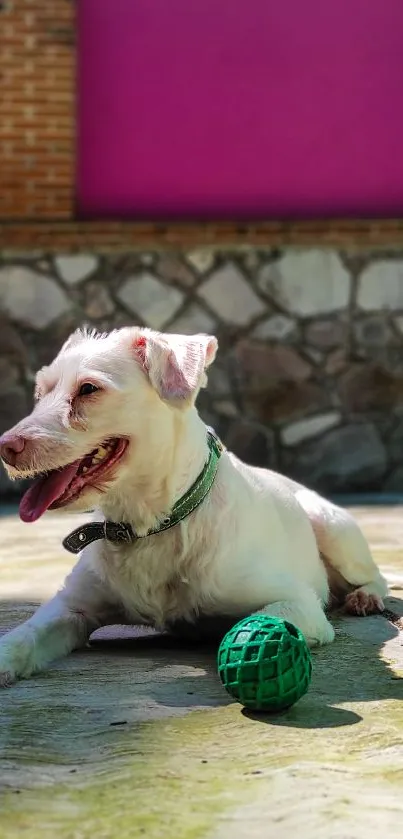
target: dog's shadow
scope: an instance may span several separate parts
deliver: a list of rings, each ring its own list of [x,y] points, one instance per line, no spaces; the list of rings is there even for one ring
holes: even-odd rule
[[[261,724],[314,729],[354,725],[363,719],[357,711],[342,705],[403,698],[403,681],[379,654],[385,643],[394,640],[398,643],[399,629],[391,620],[403,615],[403,600],[389,597],[387,604],[389,620],[382,616],[359,618],[335,615],[336,639],[333,644],[312,650],[313,680],[307,695],[293,707],[280,714],[264,714],[242,709],[243,716]],[[176,625],[172,634],[160,634],[136,629],[136,637],[121,638],[117,627],[116,637],[99,634],[92,639],[91,646],[100,651],[113,650],[114,654],[141,659],[145,657],[149,666],[162,667],[179,666],[174,676],[150,682],[150,693],[155,701],[169,707],[185,707],[194,708],[223,706],[232,702],[222,687],[217,673],[216,658],[219,641],[234,621],[222,620],[203,620],[195,627]],[[197,673],[191,673],[193,667]]]

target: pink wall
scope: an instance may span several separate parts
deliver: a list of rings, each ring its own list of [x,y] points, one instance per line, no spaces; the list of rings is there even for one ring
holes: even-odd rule
[[[164,0],[79,0],[79,77],[78,206],[81,214],[138,217],[222,217],[319,216],[340,214],[391,215],[403,213],[403,0]]]

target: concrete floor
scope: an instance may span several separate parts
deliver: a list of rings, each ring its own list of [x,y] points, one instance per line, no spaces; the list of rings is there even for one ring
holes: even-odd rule
[[[403,614],[403,507],[355,508],[355,512],[393,586],[388,603],[391,618],[336,618],[337,639],[333,645],[314,652],[314,677],[308,694],[293,708],[280,717],[256,717],[229,700],[216,675],[214,649],[179,646],[169,639],[116,630],[106,638],[99,634],[90,648],[54,665],[47,673],[0,693],[0,837],[40,839],[126,839],[146,836],[150,839],[250,839],[275,836],[284,839],[296,834],[302,839],[370,839],[382,830],[392,839],[402,836],[403,798],[403,653],[395,616]],[[32,526],[23,525],[13,513],[0,518],[0,632],[29,616],[36,604],[53,593],[75,560],[60,547],[61,537],[81,519],[51,516]]]

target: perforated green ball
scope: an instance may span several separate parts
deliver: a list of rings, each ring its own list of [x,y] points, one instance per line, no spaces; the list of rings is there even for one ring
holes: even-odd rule
[[[218,653],[218,670],[221,681],[229,694],[247,708],[255,710],[272,712],[284,710],[298,701],[307,691],[311,680],[312,668],[311,655],[302,632],[292,624],[282,619],[263,615],[254,615],[239,622],[226,634],[220,645]]]

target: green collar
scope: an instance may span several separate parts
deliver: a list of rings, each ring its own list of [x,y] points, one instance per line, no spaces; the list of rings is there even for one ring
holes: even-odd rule
[[[209,450],[209,456],[201,473],[190,488],[175,504],[170,514],[156,528],[149,531],[145,536],[158,534],[176,525],[183,520],[202,503],[213,485],[217,472],[219,460],[224,449],[223,445],[212,429],[207,428],[207,439]],[[131,543],[141,537],[137,534],[130,524],[119,522],[105,521],[101,522],[91,522],[80,527],[71,532],[63,541],[63,546],[70,552],[76,554],[89,544],[100,539],[104,539],[116,543],[122,542]]]

